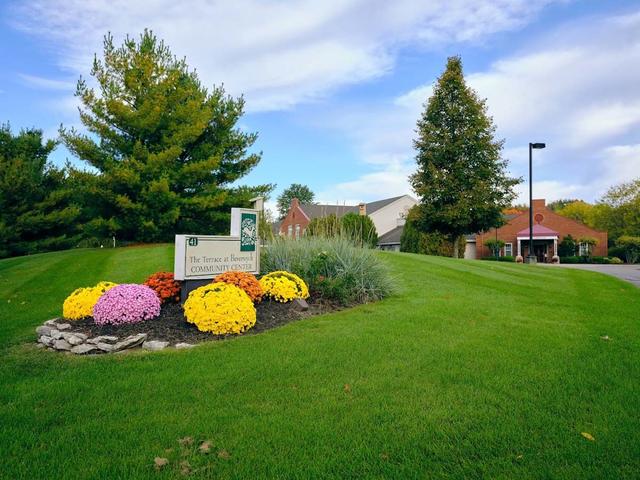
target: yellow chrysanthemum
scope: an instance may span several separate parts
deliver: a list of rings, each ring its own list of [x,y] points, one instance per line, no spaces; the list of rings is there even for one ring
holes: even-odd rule
[[[239,334],[251,328],[256,323],[256,311],[253,303],[247,294],[241,289],[234,285],[221,282],[217,282],[197,288],[191,292],[184,304],[184,310],[187,321],[194,324],[201,331],[207,331],[216,334]]]
[[[265,295],[279,302],[286,302],[291,301],[297,298],[301,298],[305,299],[309,297],[309,292],[306,283],[298,276],[292,273],[284,271],[275,271],[264,276],[260,279],[260,283],[265,293]]]
[[[65,300],[63,304],[63,317],[72,320],[79,320],[83,318],[92,316],[93,308],[98,300],[104,293],[117,285],[116,283],[102,281],[93,287],[85,287],[74,290]]]

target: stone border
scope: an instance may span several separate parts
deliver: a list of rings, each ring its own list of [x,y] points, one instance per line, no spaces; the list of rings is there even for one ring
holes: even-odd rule
[[[45,321],[43,325],[36,328],[39,348],[48,348],[49,350],[62,351],[80,355],[91,354],[115,353],[140,347],[145,350],[152,351],[162,350],[170,346],[170,342],[161,340],[147,340],[148,334],[140,333],[122,338],[105,335],[90,337],[83,333],[72,331],[72,323],[59,323],[64,321],[61,317]],[[195,344],[181,342],[174,345],[175,349],[185,349],[195,347]]]

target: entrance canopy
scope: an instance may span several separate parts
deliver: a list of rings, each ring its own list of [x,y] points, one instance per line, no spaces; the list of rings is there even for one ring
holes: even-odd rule
[[[553,242],[553,256],[557,256],[557,250],[559,233],[549,228],[539,224],[535,224],[533,227],[533,240],[547,245]],[[518,256],[521,256],[521,244],[529,239],[529,228],[527,228],[522,230],[517,233],[517,248]],[[545,251],[547,250],[547,246],[545,246]]]
[[[558,232],[539,224],[535,224],[533,227],[533,237],[545,237],[551,239],[554,237],[558,238]],[[518,238],[529,238],[529,229],[528,227],[522,230],[517,233]]]

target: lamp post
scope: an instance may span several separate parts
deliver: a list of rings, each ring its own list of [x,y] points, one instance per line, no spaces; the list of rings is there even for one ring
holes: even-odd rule
[[[546,147],[546,143],[529,143],[529,251],[527,257],[527,263],[533,264],[537,263],[537,258],[534,254],[533,249],[533,221],[532,188],[532,149],[542,149]]]

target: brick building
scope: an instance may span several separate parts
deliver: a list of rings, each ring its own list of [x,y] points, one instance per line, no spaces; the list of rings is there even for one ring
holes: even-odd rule
[[[534,218],[533,237],[534,241],[533,249],[539,263],[550,263],[554,255],[557,255],[558,245],[567,235],[571,235],[577,242],[580,238],[592,237],[598,242],[591,250],[591,254],[595,256],[607,256],[607,233],[595,230],[577,221],[559,215],[546,207],[545,199],[534,199],[533,204],[533,214]],[[465,258],[482,258],[495,255],[484,243],[489,239],[498,239],[504,241],[506,245],[501,249],[500,256],[521,256],[525,257],[529,255],[529,210],[517,214],[505,216],[507,223],[501,227],[467,237],[467,243],[465,251]],[[586,245],[580,245],[580,253],[586,253]]]
[[[379,241],[379,248],[390,250],[399,250],[400,244],[400,238],[409,209],[418,202],[408,194],[367,203],[356,205],[300,204],[298,199],[293,199],[289,210],[284,218],[278,225],[278,235],[297,238],[303,235],[311,220],[333,214],[340,217],[348,213],[353,213],[369,216],[376,227]]]

